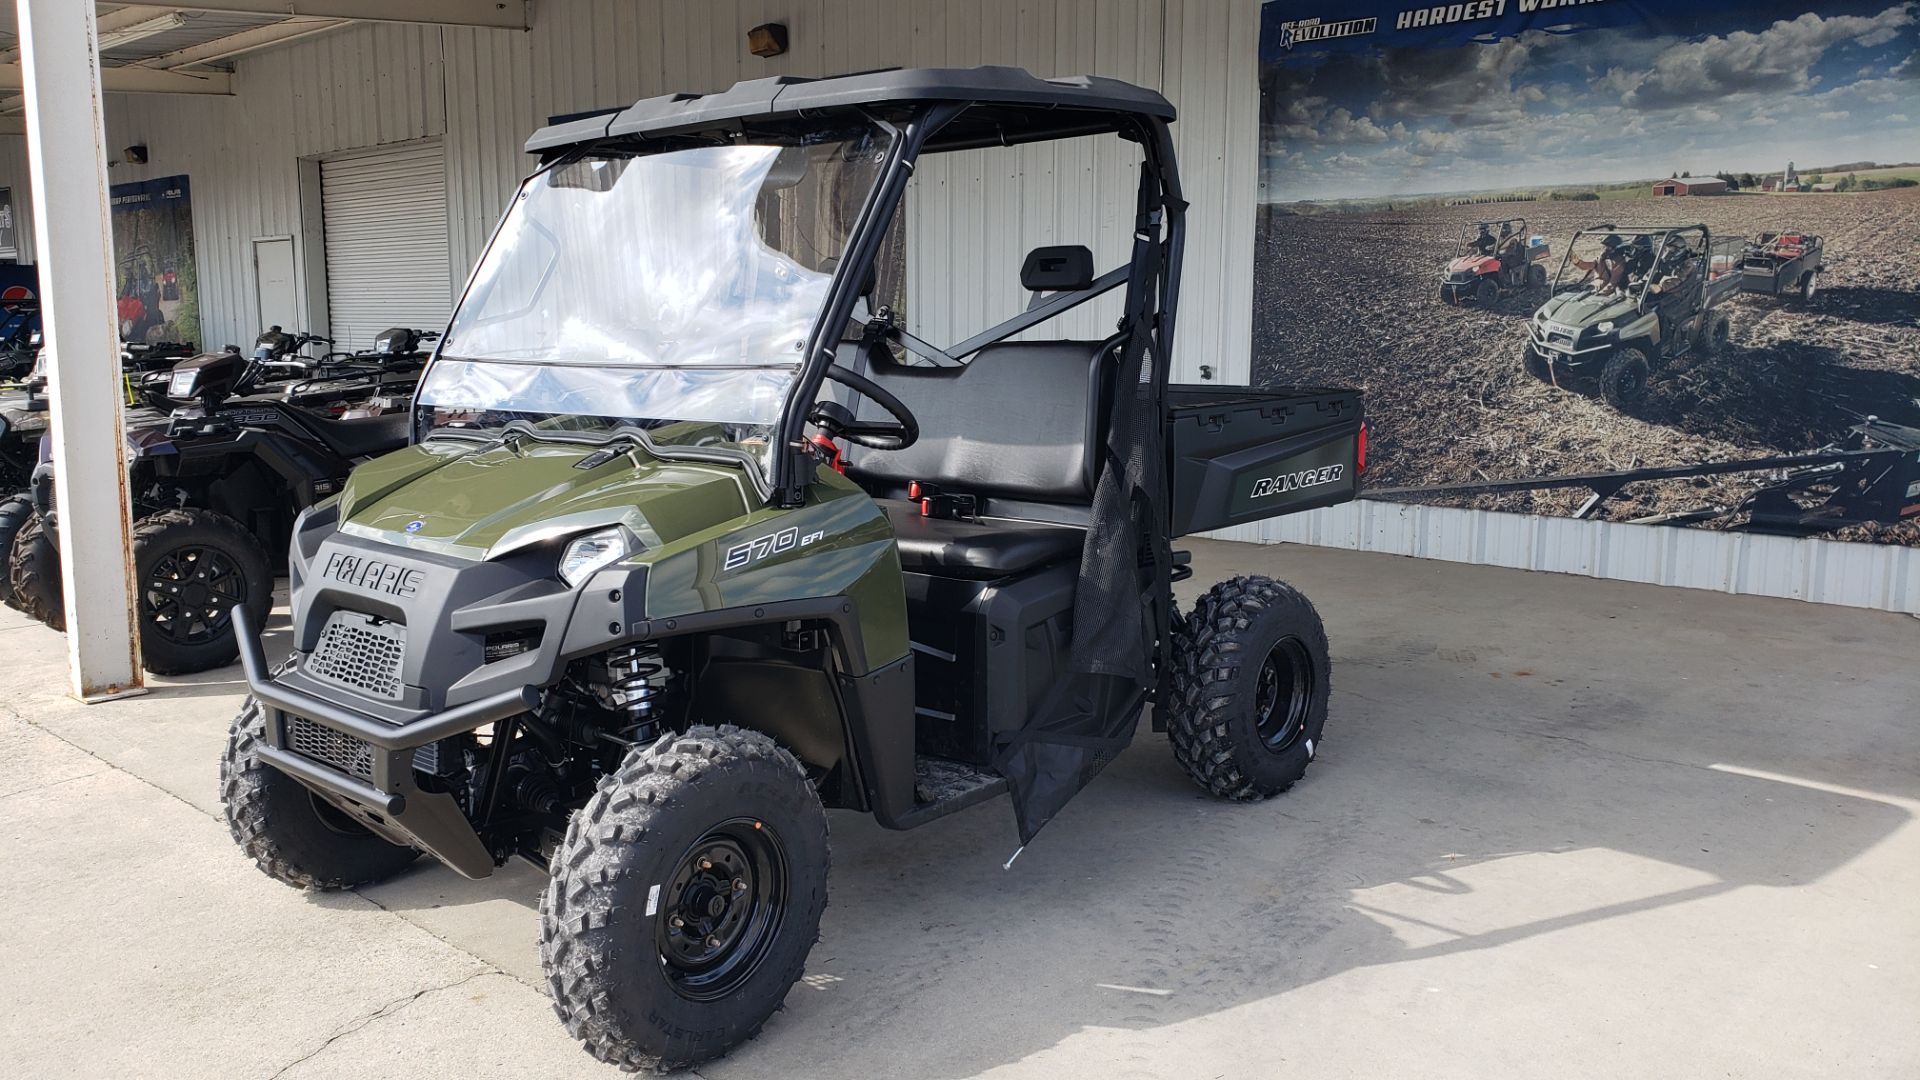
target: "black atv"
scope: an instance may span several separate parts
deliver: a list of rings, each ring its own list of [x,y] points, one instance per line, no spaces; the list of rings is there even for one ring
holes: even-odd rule
[[[166,421],[128,431],[129,483],[135,517],[133,555],[136,569],[142,654],[147,669],[159,674],[183,674],[225,665],[237,656],[230,607],[243,603],[260,618],[269,610],[274,575],[283,569],[293,521],[302,510],[336,493],[355,462],[404,446],[408,420],[405,412],[338,420],[270,398],[236,398],[234,392],[250,362],[235,351],[202,355],[176,366],[169,378],[176,408]],[[20,525],[9,565],[10,603],[58,630],[65,625],[55,528],[54,465],[43,456],[30,478],[31,518]],[[12,501],[0,505],[0,530],[20,508]]]

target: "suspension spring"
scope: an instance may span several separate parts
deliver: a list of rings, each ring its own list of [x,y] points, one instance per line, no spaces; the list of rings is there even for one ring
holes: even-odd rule
[[[624,713],[630,726],[649,724],[656,718],[654,714],[674,673],[661,657],[656,646],[647,642],[616,648],[605,655],[604,678],[595,685],[596,696],[605,708]]]

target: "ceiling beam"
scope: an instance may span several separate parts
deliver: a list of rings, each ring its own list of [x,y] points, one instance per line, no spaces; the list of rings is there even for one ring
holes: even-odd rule
[[[173,70],[225,60],[273,46],[286,43],[347,25],[345,20],[322,19],[301,17],[256,27],[166,54],[134,62],[143,67]]]
[[[134,66],[103,67],[99,70],[103,91],[111,93],[161,93],[231,95],[230,78],[225,72],[187,74]],[[0,64],[0,89],[18,90],[23,87],[23,73],[20,63]]]
[[[132,5],[112,11],[99,14],[96,19],[97,33],[102,38],[171,13],[171,9],[139,5]],[[0,63],[10,63],[18,60],[19,50],[16,46],[0,50]],[[12,5],[7,3],[4,7],[6,18],[5,29],[12,33],[15,29],[12,18]]]
[[[527,0],[185,0],[176,3],[164,0],[162,6],[174,9],[347,19],[367,21],[417,23],[525,30],[529,27]]]

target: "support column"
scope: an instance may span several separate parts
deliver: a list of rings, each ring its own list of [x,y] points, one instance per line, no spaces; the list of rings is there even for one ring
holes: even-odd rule
[[[88,702],[144,691],[132,602],[135,593],[122,407],[123,392],[115,301],[104,127],[95,7],[91,0],[16,0],[45,345],[48,355],[58,536],[61,553],[72,694]]]

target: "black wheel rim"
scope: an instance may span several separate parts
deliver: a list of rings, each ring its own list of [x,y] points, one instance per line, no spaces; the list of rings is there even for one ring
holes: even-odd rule
[[[142,601],[146,616],[146,628],[177,644],[192,645],[212,640],[225,632],[230,622],[230,608],[246,599],[249,590],[246,576],[227,553],[217,548],[191,544],[162,553],[143,581]]]
[[[1289,749],[1304,736],[1315,690],[1315,676],[1311,655],[1304,642],[1289,635],[1276,643],[1261,667],[1255,695],[1256,732],[1267,750],[1277,753]]]
[[[691,845],[660,892],[655,920],[656,944],[667,981],[680,996],[695,1001],[714,1001],[735,992],[758,968],[779,933],[787,900],[789,877],[785,854],[775,833],[762,821],[740,817],[716,826]]]

